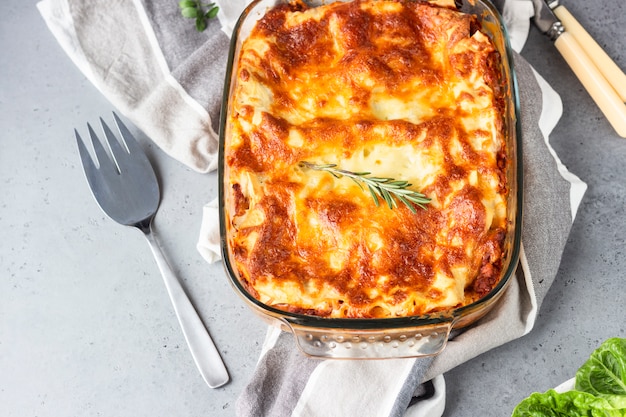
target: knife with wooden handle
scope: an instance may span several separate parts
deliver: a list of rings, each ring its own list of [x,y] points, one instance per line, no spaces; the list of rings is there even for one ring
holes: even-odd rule
[[[617,90],[623,89],[626,84],[622,81],[624,74],[579,24],[562,6],[555,6],[554,12],[545,0],[532,0],[535,11],[533,21],[539,29],[553,40],[556,47],[619,136],[626,138],[626,105]],[[568,21],[570,26],[566,26],[555,14],[555,10],[561,8],[558,13]],[[598,67],[603,67],[604,73]]]

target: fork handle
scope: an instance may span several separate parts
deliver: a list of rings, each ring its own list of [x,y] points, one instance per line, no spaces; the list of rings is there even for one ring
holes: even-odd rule
[[[195,363],[208,386],[212,388],[220,387],[229,381],[229,375],[218,351],[206,328],[202,322],[191,302],[184,291],[178,279],[169,265],[150,227],[142,228],[163,278],[172,304]]]

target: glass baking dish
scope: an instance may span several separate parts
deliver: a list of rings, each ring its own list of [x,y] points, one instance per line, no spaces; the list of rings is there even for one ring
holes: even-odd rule
[[[501,56],[501,86],[505,92],[504,133],[506,137],[508,165],[507,178],[510,189],[508,200],[508,218],[509,230],[505,239],[505,262],[499,282],[487,295],[469,305],[430,315],[390,318],[367,319],[359,318],[329,318],[286,312],[267,305],[254,298],[244,287],[238,277],[227,238],[227,205],[225,189],[227,180],[224,151],[228,133],[227,120],[238,55],[242,44],[256,23],[269,8],[287,1],[275,0],[255,0],[244,10],[233,32],[227,66],[223,101],[220,122],[219,173],[220,225],[222,257],[227,274],[234,289],[251,308],[265,321],[293,334],[299,349],[307,355],[323,358],[391,358],[424,356],[437,354],[443,350],[452,330],[469,326],[485,315],[501,297],[515,271],[518,261],[521,235],[522,181],[521,138],[518,113],[519,109],[516,80],[512,64],[513,58],[505,28],[500,15],[491,2],[479,0],[456,1],[458,10],[476,15],[481,23],[483,31],[491,37]],[[333,1],[313,0],[305,3],[314,7]]]

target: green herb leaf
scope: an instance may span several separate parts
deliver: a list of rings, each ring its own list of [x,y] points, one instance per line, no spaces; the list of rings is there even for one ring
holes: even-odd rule
[[[209,9],[207,13],[205,14],[206,18],[210,19],[216,17],[219,11],[219,7],[215,6],[210,9]]]
[[[205,18],[199,17],[196,19],[196,30],[200,32],[204,31],[206,29],[207,25]]]
[[[197,18],[198,14],[198,10],[196,8],[190,7],[186,7],[181,10],[182,17],[183,16],[187,18]]]
[[[425,205],[432,201],[423,194],[407,188],[413,186],[408,181],[382,177],[372,177],[370,172],[356,172],[339,169],[336,164],[317,164],[305,161],[300,161],[299,167],[320,171],[324,171],[328,172],[337,178],[346,177],[351,179],[364,191],[363,185],[366,185],[376,205],[380,206],[380,197],[385,201],[390,209],[397,208],[397,201],[399,201],[409,208],[413,213],[417,213],[415,206],[426,209]]]
[[[182,16],[186,18],[195,19],[195,26],[197,31],[202,32],[208,27],[208,20],[216,17],[219,11],[219,7],[214,4],[216,3],[202,3],[201,1],[187,0],[181,0],[178,4]]]

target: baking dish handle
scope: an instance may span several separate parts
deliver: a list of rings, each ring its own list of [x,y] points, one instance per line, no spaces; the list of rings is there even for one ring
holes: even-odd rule
[[[310,356],[320,358],[353,359],[369,359],[418,357],[434,355],[442,351],[447,343],[452,326],[452,321],[416,327],[377,329],[371,330],[318,328],[291,323],[284,320],[293,334],[301,351]]]

